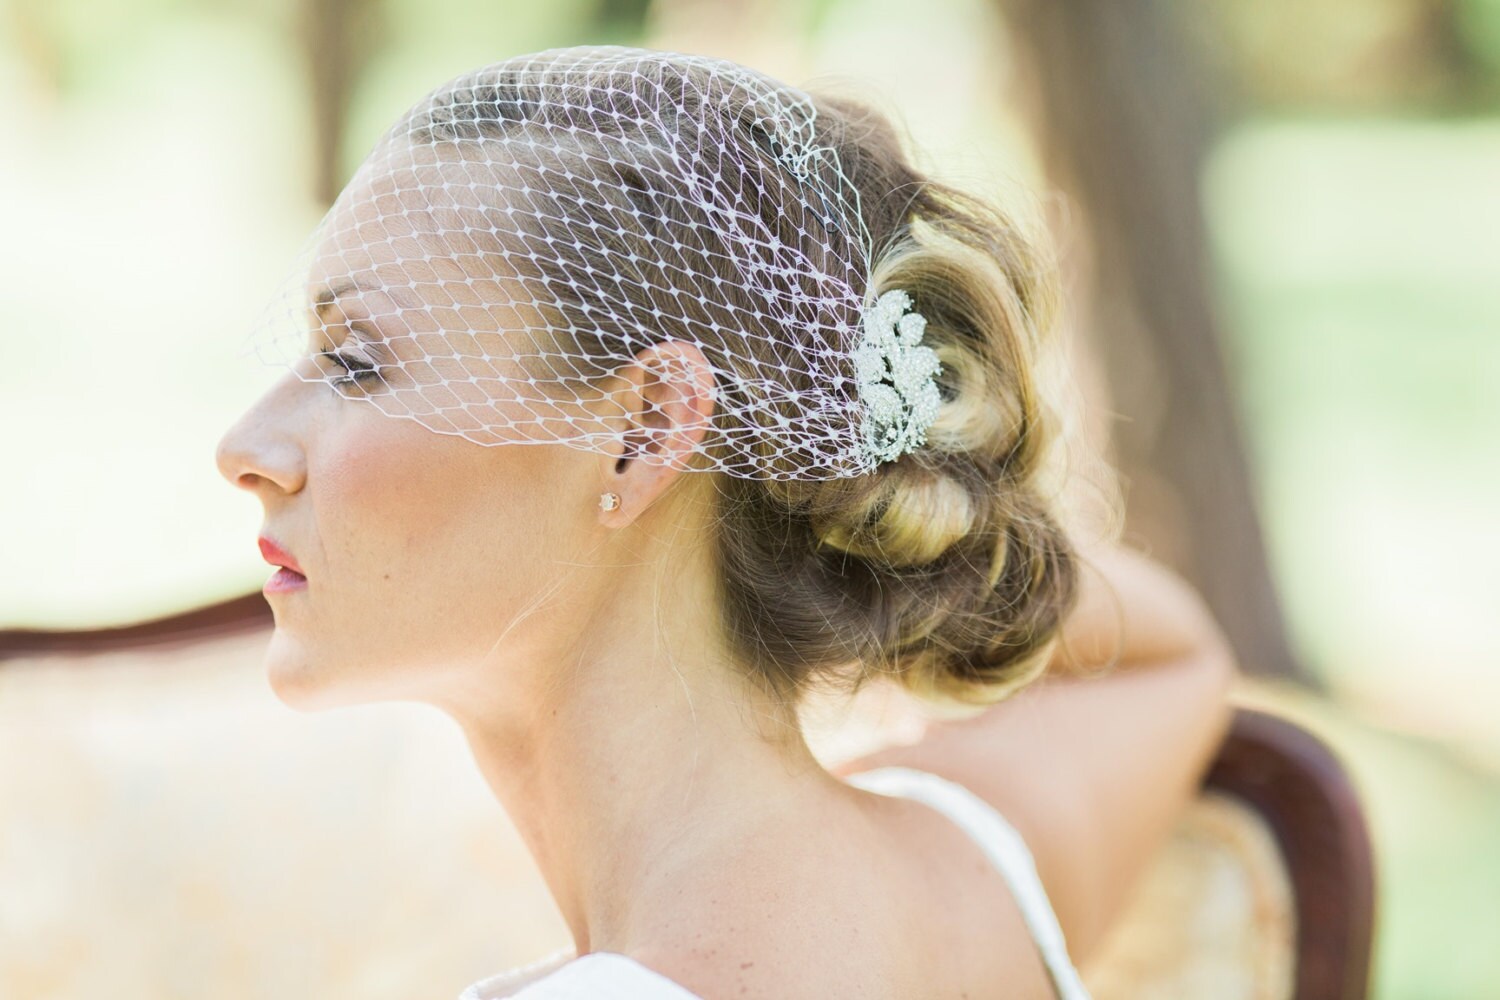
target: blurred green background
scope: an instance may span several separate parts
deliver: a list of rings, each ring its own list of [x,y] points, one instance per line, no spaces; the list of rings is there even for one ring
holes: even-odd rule
[[[1035,128],[1016,108],[1018,38],[1007,30],[1005,4],[963,0],[821,0],[815,3],[403,0],[319,4],[230,0],[8,0],[0,26],[0,214],[6,239],[0,245],[0,435],[5,475],[0,627],[76,627],[137,620],[256,590],[267,573],[255,549],[260,506],[219,478],[212,456],[219,436],[275,375],[236,356],[261,307],[322,211],[326,185],[345,178],[386,125],[422,94],[455,74],[516,53],[562,44],[618,42],[730,56],[793,82],[849,81],[903,119],[938,174],[972,189],[1047,184]],[[1500,0],[1230,0],[1169,7],[1224,87],[1222,120],[1194,191],[1206,225],[1223,348],[1266,537],[1267,555],[1294,650],[1323,692],[1267,691],[1344,752],[1367,800],[1380,864],[1375,994],[1387,998],[1478,998],[1500,993],[1500,585],[1500,89]],[[335,137],[321,133],[315,90],[330,61],[337,72]],[[341,40],[337,50],[319,51],[318,33]]]

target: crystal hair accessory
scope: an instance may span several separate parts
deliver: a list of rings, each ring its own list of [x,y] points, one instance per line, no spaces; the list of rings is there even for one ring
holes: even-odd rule
[[[614,376],[662,341],[696,347],[713,375],[670,373],[665,380],[712,393],[711,427],[688,446],[643,450],[644,457],[744,478],[823,480],[868,475],[883,460],[919,444],[939,399],[928,381],[934,357],[919,344],[921,316],[900,314],[910,302],[884,296],[873,319],[866,316],[874,245],[854,185],[840,163],[835,134],[810,94],[727,60],[616,46],[553,49],[512,58],[454,78],[415,104],[380,138],[309,238],[243,352],[329,387],[342,405],[362,406],[485,446],[541,443],[614,453],[627,417],[645,435],[676,433],[668,414],[638,413],[638,401]]]
[[[936,351],[922,342],[927,319],[914,309],[909,294],[900,288],[886,291],[864,312],[863,337],[854,352],[860,398],[866,407],[863,424],[864,446],[872,463],[890,462],[926,443],[926,432],[936,416],[941,399],[935,378],[942,370]]]

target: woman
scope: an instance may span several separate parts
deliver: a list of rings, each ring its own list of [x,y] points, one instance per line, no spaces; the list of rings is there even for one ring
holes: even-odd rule
[[[221,440],[220,471],[263,502],[275,629],[266,664],[277,696],[296,708],[390,699],[430,702],[460,723],[484,776],[524,837],[574,937],[575,949],[471,985],[464,997],[1084,997],[1072,962],[1089,953],[1189,796],[1223,733],[1233,657],[1197,594],[1163,567],[1108,542],[1085,545],[1066,527],[1048,476],[1060,431],[1037,380],[1056,299],[1057,274],[1043,243],[1008,216],[917,173],[885,120],[847,100],[814,97],[722,60],[610,47],[550,51],[484,68],[439,88],[390,129],[330,210],[288,286],[285,310],[255,336],[260,354],[292,368]],[[827,770],[807,749],[796,709],[811,691],[853,691],[878,678],[974,712],[932,725],[924,739]]]

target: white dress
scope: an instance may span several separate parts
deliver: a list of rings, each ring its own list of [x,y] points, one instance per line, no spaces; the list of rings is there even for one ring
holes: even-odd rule
[[[1043,959],[1060,1000],[1090,1000],[1067,952],[1061,929],[1035,869],[1034,860],[1019,833],[994,808],[962,785],[926,771],[889,765],[849,776],[843,780],[865,790],[920,801],[944,814],[971,836],[1000,871],[1012,892]],[[577,958],[569,947],[532,964],[484,978],[466,988],[458,1000],[702,1000],[696,994],[623,954],[596,951]]]

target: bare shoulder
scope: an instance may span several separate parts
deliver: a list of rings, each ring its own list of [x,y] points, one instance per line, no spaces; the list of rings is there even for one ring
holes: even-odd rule
[[[710,905],[685,908],[673,930],[632,953],[640,962],[702,997],[856,997],[878,1000],[924,996],[1010,997],[1049,996],[1045,970],[1007,885],[976,843],[943,815],[915,801],[858,792],[869,818],[868,836],[841,829],[841,844],[810,830],[801,855],[776,868],[752,865],[731,875]]]
[[[952,780],[979,796],[1016,828],[1029,849],[1075,965],[1082,964],[1102,941],[1138,877],[1167,838],[1183,808],[1195,793],[1228,724],[1235,661],[1226,644],[1206,628],[1199,636],[1155,640],[1150,632],[1140,645],[1151,654],[1094,676],[1049,676],[975,717],[933,723],[915,744],[888,747],[834,768],[839,775],[884,765],[910,766]]]

